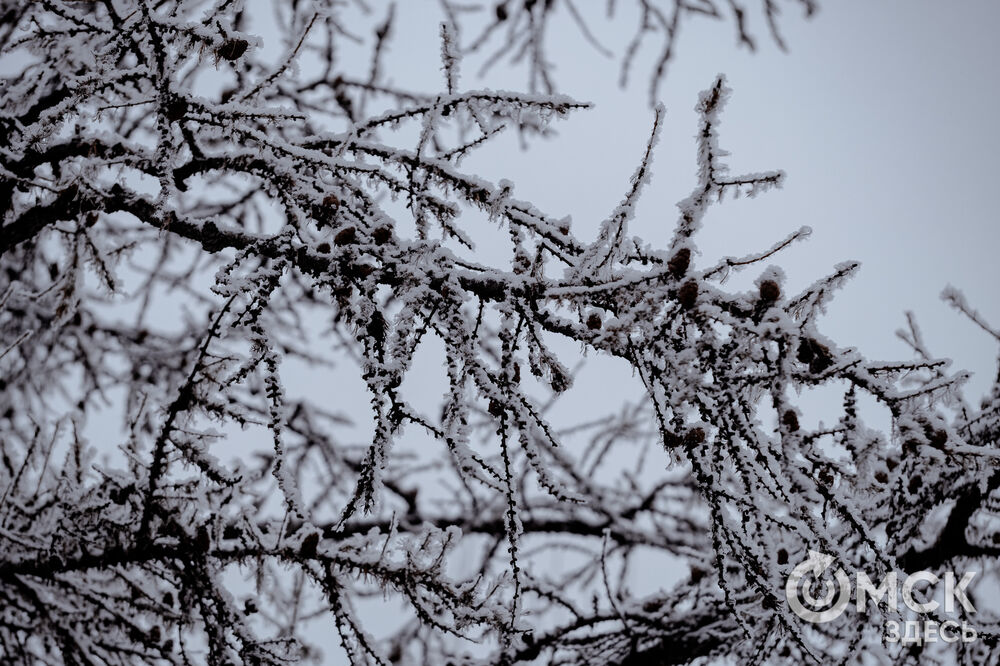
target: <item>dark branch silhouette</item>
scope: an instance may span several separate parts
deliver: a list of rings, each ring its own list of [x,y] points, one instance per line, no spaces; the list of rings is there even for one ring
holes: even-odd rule
[[[976,407],[963,400],[962,380],[926,349],[914,320],[901,336],[915,352],[914,361],[874,362],[822,335],[817,315],[857,265],[842,262],[801,293],[787,293],[781,270],[767,263],[810,234],[806,226],[738,257],[702,257],[696,247],[706,211],[729,195],[757,196],[781,184],[781,171],[729,175],[719,143],[720,114],[730,92],[721,76],[697,100],[696,188],[681,202],[671,238],[655,247],[628,228],[650,176],[663,109],[652,112],[650,136],[621,200],[591,237],[515,195],[515,184],[465,172],[460,158],[509,132],[545,136],[550,125],[588,107],[557,93],[543,45],[547,24],[574,25],[601,50],[600,35],[570,0],[493,3],[486,18],[459,3],[441,2],[442,89],[423,93],[393,84],[381,57],[398,21],[391,6],[372,9],[369,26],[344,23],[349,8],[338,3],[146,2],[0,2],[0,49],[22,65],[0,88],[0,659],[7,664],[280,664],[346,658],[353,664],[413,663],[687,664],[706,657],[745,663],[915,662],[934,646],[897,647],[881,641],[879,615],[850,614],[828,625],[810,625],[791,612],[782,595],[789,572],[813,550],[831,554],[839,566],[881,577],[890,572],[997,569],[1000,383]],[[682,22],[699,15],[733,21],[740,41],[754,47],[752,20],[739,2],[640,0],[640,26],[623,56],[623,80],[647,36],[664,40],[650,80],[654,100]],[[557,408],[573,398],[581,355],[604,356],[633,372],[637,402],[608,386],[605,411],[560,421]],[[527,93],[469,89],[461,67],[483,52],[488,67],[509,55],[531,64]],[[810,428],[798,395],[821,385],[843,394],[832,426]],[[980,642],[955,645],[961,664],[996,661],[995,619],[984,606],[976,619]],[[247,26],[257,11],[270,11],[283,50],[270,58]],[[390,632],[370,633],[362,603],[380,598],[399,621]],[[891,433],[867,427],[858,414],[863,395],[893,417]],[[317,629],[338,632],[343,654],[320,656],[309,640]],[[342,44],[368,39],[372,56],[362,67],[336,55]],[[954,289],[944,297],[990,335],[1000,336]],[[679,583],[634,578],[649,569],[687,571]],[[444,350],[435,378],[414,369],[431,349]],[[732,290],[728,275],[756,270],[753,289]],[[759,5],[779,45],[776,1]],[[361,393],[368,411],[349,407]]]

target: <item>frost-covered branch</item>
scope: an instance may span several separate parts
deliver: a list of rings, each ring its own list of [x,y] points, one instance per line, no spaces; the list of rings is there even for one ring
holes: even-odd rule
[[[679,204],[673,234],[656,246],[634,235],[642,192],[651,186],[664,113],[657,107],[631,179],[620,173],[622,202],[588,227],[519,198],[515,181],[490,181],[464,167],[463,157],[509,134],[538,135],[589,106],[554,92],[545,54],[544,23],[562,9],[595,44],[601,37],[570,1],[494,4],[495,21],[469,47],[465,5],[442,3],[440,91],[397,88],[382,59],[399,22],[391,8],[370,13],[370,27],[338,3],[273,3],[277,51],[251,32],[254,5],[238,2],[49,2],[5,4],[0,47],[24,64],[0,89],[0,653],[11,663],[281,664],[321,658],[309,641],[318,623],[352,663],[690,663],[702,657],[797,662],[865,654],[886,664],[898,657],[862,622],[816,631],[791,612],[780,596],[790,569],[813,548],[869,573],[953,567],[958,560],[997,561],[999,388],[974,409],[960,397],[963,379],[928,351],[914,321],[904,338],[918,355],[912,362],[875,362],[823,335],[819,315],[858,264],[845,261],[796,295],[774,262],[808,227],[734,257],[704,257],[697,248],[711,210],[733,192],[755,197],[781,185],[781,171],[730,175],[720,125],[729,90],[721,76],[697,99],[696,186]],[[533,67],[529,92],[469,88],[463,59],[503,30]],[[643,3],[638,39],[658,33],[667,41],[653,81],[660,81],[682,19],[698,14],[732,19],[745,43],[754,41],[740,3]],[[580,359],[597,356],[631,373],[632,385],[590,396]],[[800,396],[819,387],[841,396],[820,425]],[[400,621],[377,633],[367,614],[381,596]],[[890,433],[863,424],[859,400],[891,417]],[[335,55],[358,40],[372,48],[364,68]],[[649,581],[649,567],[678,570],[677,580]],[[752,270],[752,288],[732,288],[728,277]],[[952,292],[951,301],[991,334],[984,320]],[[778,3],[762,3],[772,31]]]

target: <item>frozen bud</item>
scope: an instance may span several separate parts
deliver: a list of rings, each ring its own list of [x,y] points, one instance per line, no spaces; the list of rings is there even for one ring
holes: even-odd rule
[[[705,440],[705,431],[699,427],[695,427],[688,431],[685,436],[685,443],[691,445],[703,443]]]
[[[801,362],[809,365],[810,372],[818,373],[827,369],[833,362],[829,348],[815,340],[808,338],[804,338],[800,342],[797,354],[797,359]]]
[[[374,230],[373,234],[373,238],[376,244],[382,245],[390,241],[392,236],[392,231],[390,227],[386,226],[382,226]]]
[[[164,109],[164,114],[167,119],[172,122],[177,122],[184,118],[188,110],[188,104],[183,98],[173,97],[166,105]]]
[[[599,330],[602,325],[602,320],[599,314],[595,312],[590,314],[587,320],[586,324],[589,330]]]
[[[765,302],[772,303],[778,300],[781,294],[780,288],[775,280],[765,280],[760,284],[759,289],[760,299]]]
[[[340,201],[338,197],[333,194],[329,194],[324,198],[322,202],[324,206],[332,208],[336,208],[340,206]]]
[[[888,481],[888,473],[884,470],[877,470],[874,475],[875,480],[880,484],[885,485]]]
[[[343,246],[353,244],[356,242],[357,235],[356,230],[352,225],[344,228],[337,233],[334,239],[334,243],[339,246]]]
[[[246,51],[249,45],[248,41],[241,39],[228,39],[220,46],[216,52],[218,56],[227,60],[232,61],[238,60]]]
[[[302,541],[300,545],[299,554],[304,558],[313,558],[317,556],[320,536],[318,532],[310,532]]]
[[[690,248],[680,248],[667,263],[668,270],[675,279],[680,279],[685,275],[690,265],[691,253]]]
[[[211,541],[209,531],[206,526],[203,525],[198,527],[195,540],[195,548],[197,552],[202,553],[206,552],[210,549]]]
[[[504,413],[504,409],[502,403],[496,400],[491,399],[489,403],[488,410],[490,414],[496,417],[501,417]]]
[[[251,615],[257,612],[258,608],[254,600],[249,598],[245,600],[244,607],[244,615]]]
[[[204,223],[202,227],[201,243],[204,249],[211,253],[217,252],[224,248],[226,244],[225,239],[218,227],[215,223],[210,220]]]
[[[502,2],[497,4],[495,8],[495,15],[498,22],[504,22],[508,17],[508,11],[506,6],[506,2]]]
[[[789,555],[786,549],[780,548],[777,552],[777,562],[779,565],[783,565],[787,564],[789,559]]]
[[[375,271],[375,267],[373,265],[365,263],[356,263],[358,264],[353,264],[348,267],[345,272],[352,277],[363,279],[369,276]]]
[[[686,309],[692,308],[696,303],[699,291],[698,283],[693,280],[689,280],[682,285],[678,291],[678,300],[682,307]]]
[[[799,429],[799,424],[796,412],[790,409],[786,411],[782,417],[782,423],[786,426],[789,431],[794,432]]]
[[[381,344],[385,339],[387,326],[384,316],[380,312],[376,311],[372,316],[369,321],[366,328],[366,334]]]
[[[323,242],[318,245],[316,249],[318,253],[324,254],[328,254],[331,250],[331,246],[328,242]]]

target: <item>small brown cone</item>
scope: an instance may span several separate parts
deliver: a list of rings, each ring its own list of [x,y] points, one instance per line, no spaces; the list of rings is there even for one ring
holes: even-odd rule
[[[698,284],[693,280],[689,280],[684,283],[678,291],[678,301],[684,309],[691,309],[696,303],[699,291]]]
[[[781,293],[779,285],[773,280],[764,280],[759,287],[760,300],[771,304],[775,302],[780,298]]]
[[[319,538],[320,536],[318,532],[310,532],[301,542],[299,553],[303,558],[310,559],[316,557],[318,550]]]
[[[353,244],[356,242],[357,234],[356,230],[352,225],[339,231],[334,238],[334,243],[339,246],[343,246]]]
[[[690,264],[691,252],[689,248],[680,248],[667,263],[668,270],[675,279],[680,279],[685,275]]]

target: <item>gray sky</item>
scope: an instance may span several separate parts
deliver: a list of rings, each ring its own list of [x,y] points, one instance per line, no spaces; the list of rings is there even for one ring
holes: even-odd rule
[[[964,290],[970,302],[996,327],[1000,327],[1000,300],[993,294],[1000,275],[991,165],[1000,143],[1000,128],[989,120],[1000,96],[1000,80],[993,71],[1000,57],[1000,4],[987,0],[951,3],[916,0],[827,0],[814,20],[804,23],[790,5],[781,23],[790,52],[782,54],[757,23],[757,54],[736,47],[733,26],[700,19],[685,26],[661,94],[669,113],[654,160],[652,183],[641,202],[631,232],[661,246],[668,240],[678,213],[675,205],[694,185],[695,100],[719,72],[725,73],[734,96],[722,119],[720,144],[732,152],[732,173],[781,169],[788,173],[784,188],[752,200],[729,201],[713,209],[698,240],[702,265],[765,248],[805,224],[813,228],[813,237],[774,258],[788,276],[788,291],[797,291],[849,258],[862,261],[862,270],[835,298],[821,330],[842,345],[857,346],[871,358],[909,359],[909,350],[895,336],[907,310],[915,311],[932,351],[977,374],[965,394],[975,400],[995,376],[997,349],[991,338],[938,299],[948,282]],[[515,137],[495,141],[463,162],[462,169],[496,181],[505,177],[515,182],[515,194],[554,216],[572,215],[575,232],[584,240],[591,238],[602,218],[620,201],[644,148],[653,115],[647,103],[649,64],[658,51],[652,41],[641,55],[627,90],[617,88],[619,61],[606,59],[585,43],[570,21],[549,36],[559,91],[597,106],[557,123],[558,136],[521,150]],[[391,81],[406,88],[441,90],[436,1],[399,2],[396,28],[384,68]],[[596,360],[576,387],[581,393],[560,415],[571,420],[580,407],[604,401],[609,388],[638,383],[613,362]],[[598,39],[620,53],[636,22],[625,1],[615,22],[604,18],[605,3],[578,1]],[[501,67],[479,79],[474,60],[463,63],[461,87],[524,89],[525,73]],[[440,353],[432,343],[406,383],[415,389],[441,371]],[[763,265],[731,278],[731,288],[746,289]],[[669,584],[662,572],[647,585]],[[410,394],[420,408],[419,389]]]
[[[757,54],[737,48],[733,25],[698,19],[685,26],[661,93],[668,112],[653,166],[653,180],[640,204],[632,232],[660,246],[668,240],[676,218],[676,204],[694,185],[695,100],[719,72],[726,73],[734,97],[723,115],[720,142],[731,153],[732,173],[781,169],[788,173],[785,187],[752,200],[729,201],[712,210],[698,239],[703,267],[724,255],[741,255],[765,248],[805,224],[813,228],[813,237],[774,258],[788,276],[789,291],[797,291],[847,259],[861,260],[862,271],[834,300],[821,330],[840,344],[859,347],[869,358],[906,359],[909,351],[894,335],[907,309],[915,311],[932,351],[976,373],[966,394],[974,399],[988,386],[996,370],[996,346],[989,337],[937,298],[948,282],[960,288],[993,326],[1000,329],[1000,301],[993,290],[1000,280],[992,163],[1000,145],[1000,127],[993,120],[1000,93],[995,67],[1000,60],[1000,4],[992,0],[825,0],[817,17],[805,23],[790,2],[781,23],[790,53],[781,53],[757,22]],[[463,162],[463,170],[494,180],[512,179],[516,198],[529,200],[552,216],[571,215],[578,236],[586,240],[622,197],[643,150],[653,116],[647,103],[649,65],[659,49],[651,41],[637,62],[628,89],[617,88],[619,61],[606,59],[586,44],[565,16],[549,41],[560,92],[597,105],[557,124],[559,135],[522,151],[515,137],[498,140]],[[436,0],[401,1],[385,70],[394,82],[406,88],[441,91],[438,26],[441,16]],[[604,17],[604,1],[576,0],[598,38],[619,53],[636,25],[627,0],[619,0],[620,16],[611,23]],[[480,79],[472,62],[463,67],[462,88],[523,88],[526,76],[503,66]],[[610,364],[597,362],[588,373],[605,387],[635,379]],[[364,394],[334,383],[338,406],[366,414]],[[432,350],[418,364],[410,383],[440,372],[439,351]],[[301,368],[285,376],[299,380],[290,392],[318,390]],[[733,277],[732,289],[746,288],[764,266]],[[320,638],[334,664],[337,639],[328,626]],[[267,17],[261,17],[261,37],[268,43]],[[367,72],[367,59],[358,61],[359,73]]]
[[[720,143],[732,153],[733,173],[781,168],[788,174],[784,189],[750,201],[730,202],[713,210],[699,241],[705,264],[725,254],[741,255],[766,246],[806,223],[813,228],[813,238],[778,257],[793,288],[804,286],[841,260],[860,259],[862,271],[834,300],[823,330],[842,344],[857,345],[871,357],[899,358],[908,352],[894,334],[908,308],[916,312],[932,350],[981,375],[970,385],[969,396],[981,394],[995,371],[996,347],[989,338],[939,300],[940,290],[949,282],[960,288],[987,319],[1000,327],[1000,303],[992,289],[1000,280],[992,163],[1000,145],[1000,129],[989,120],[1000,96],[1000,80],[994,72],[1000,55],[1000,4],[986,0],[963,2],[840,0],[824,3],[816,19],[806,22],[787,11],[782,24],[790,52],[784,55],[761,32],[756,56],[736,47],[731,27],[704,20],[687,24],[662,92],[669,113],[654,165],[652,184],[640,206],[634,231],[650,241],[667,238],[676,217],[675,204],[694,184],[694,101],[718,71],[726,74],[734,93],[723,119]],[[552,215],[572,214],[576,230],[594,226],[620,200],[643,147],[652,116],[646,104],[647,70],[638,66],[629,89],[616,89],[617,65],[592,51],[574,34],[552,36],[567,47],[552,50],[563,92],[596,103],[596,108],[560,123],[558,139],[536,143],[528,154],[500,147],[464,163],[466,168],[513,179],[518,196],[534,201]],[[608,25],[597,10],[590,26],[607,43],[622,44],[633,25],[629,16]],[[471,75],[464,77],[465,85],[484,86]]]

